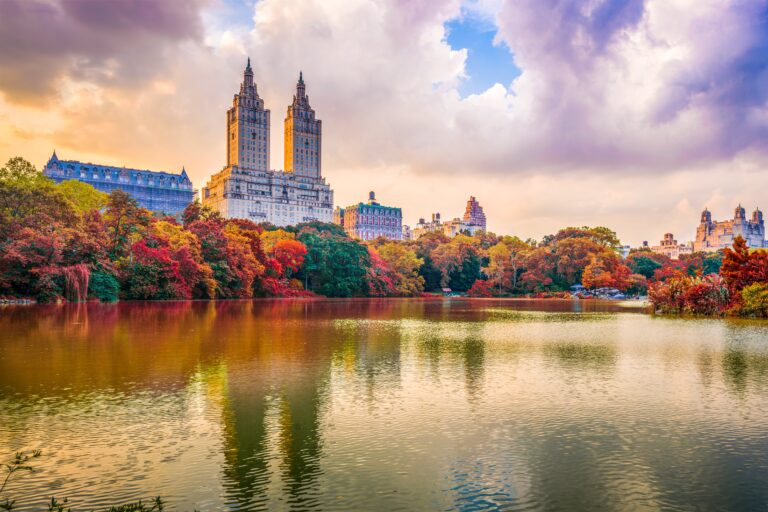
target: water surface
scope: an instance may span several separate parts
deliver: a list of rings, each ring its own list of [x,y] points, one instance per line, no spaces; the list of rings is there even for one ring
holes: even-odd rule
[[[0,455],[10,456],[15,450],[41,448],[36,474],[20,476],[10,488],[20,510],[41,510],[50,496],[68,497],[77,511],[161,494],[174,510],[587,510],[767,510],[768,504],[768,322],[658,318],[614,304],[558,301],[412,300],[287,301],[283,300],[14,307],[0,308]]]

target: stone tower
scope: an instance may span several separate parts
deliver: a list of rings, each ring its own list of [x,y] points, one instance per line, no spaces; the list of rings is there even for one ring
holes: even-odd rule
[[[300,176],[315,178],[321,178],[321,154],[322,126],[320,120],[315,119],[315,112],[310,106],[303,79],[304,74],[300,73],[295,94],[293,98],[293,103],[288,107],[284,125],[284,161],[285,171],[294,173]]]
[[[232,107],[227,112],[227,167],[236,166],[246,170],[266,171],[270,169],[270,111],[264,108],[264,102],[259,96],[253,78],[253,72],[248,58],[239,93],[234,96]]]

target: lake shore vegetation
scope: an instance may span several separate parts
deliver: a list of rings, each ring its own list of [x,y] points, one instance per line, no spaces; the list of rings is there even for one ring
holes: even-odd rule
[[[19,156],[0,168],[0,299],[29,299],[37,302],[218,299],[268,297],[416,297],[449,291],[475,297],[572,297],[575,289],[615,289],[627,295],[647,295],[658,313],[768,316],[768,251],[749,251],[742,240],[723,252],[686,254],[676,261],[641,247],[622,257],[617,233],[605,227],[567,227],[539,241],[484,232],[447,237],[441,233],[428,233],[415,240],[394,241],[382,239],[364,242],[349,237],[340,226],[318,222],[282,227],[239,219],[226,219],[195,201],[178,217],[162,216],[139,207],[129,195],[119,190],[107,195],[84,183],[70,180],[57,185]]]

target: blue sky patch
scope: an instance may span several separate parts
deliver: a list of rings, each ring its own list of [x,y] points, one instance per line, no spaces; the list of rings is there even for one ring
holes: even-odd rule
[[[468,54],[465,66],[465,71],[468,76],[460,85],[459,90],[462,97],[466,97],[472,94],[482,93],[497,82],[508,88],[514,78],[520,75],[521,71],[514,63],[512,51],[503,43],[494,46],[494,38],[498,29],[491,22],[472,15],[468,14],[450,21],[445,24],[447,31],[447,41],[453,50],[468,49]]]

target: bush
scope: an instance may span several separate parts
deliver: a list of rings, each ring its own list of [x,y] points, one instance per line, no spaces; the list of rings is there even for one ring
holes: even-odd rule
[[[468,292],[468,296],[473,297],[484,298],[488,298],[493,296],[493,284],[489,281],[477,279],[470,288]]]
[[[707,315],[716,315],[724,313],[729,307],[729,294],[722,279],[716,275],[710,275],[703,278],[683,276],[670,278],[663,282],[657,282],[652,284],[649,289],[649,299],[657,313]]]
[[[768,283],[755,283],[744,288],[741,292],[742,303],[740,308],[739,313],[745,316],[764,317],[768,317]]]

